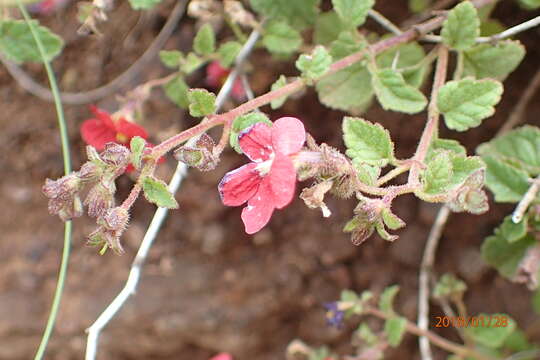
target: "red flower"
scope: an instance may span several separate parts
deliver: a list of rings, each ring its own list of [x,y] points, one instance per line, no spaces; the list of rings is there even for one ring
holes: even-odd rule
[[[216,355],[209,360],[231,360],[233,359],[231,355],[227,353],[221,353],[217,355]]]
[[[214,61],[207,66],[207,74],[206,81],[207,85],[215,89],[221,88],[226,80],[230,73],[230,69],[224,68],[218,61]],[[245,99],[245,92],[243,84],[240,78],[236,78],[232,90],[232,94],[234,98],[241,101]]]
[[[296,172],[291,156],[299,152],[305,141],[306,136],[304,126],[300,120],[290,117],[284,117],[275,121],[272,127],[264,123],[257,123],[243,131],[239,137],[239,145],[248,158],[253,162],[227,173],[223,178],[218,187],[222,201],[226,206],[239,206],[247,202],[247,206],[243,210],[241,216],[245,226],[246,233],[251,234],[256,233],[268,223],[274,210],[283,208],[291,202],[295,192]]]

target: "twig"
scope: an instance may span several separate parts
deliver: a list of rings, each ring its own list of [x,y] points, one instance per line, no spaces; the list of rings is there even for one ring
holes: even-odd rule
[[[399,28],[399,27],[394,24],[387,18],[376,10],[371,9],[368,13],[368,16],[374,20],[386,29],[396,35],[398,35],[402,34],[402,32]]]
[[[535,199],[537,194],[540,189],[540,175],[536,178],[531,180],[532,184],[519,202],[517,206],[512,214],[512,219],[513,223],[517,224],[522,220],[525,213],[529,207],[529,206]]]
[[[128,278],[124,287],[116,297],[107,307],[103,313],[98,318],[87,330],[88,333],[85,360],[93,360],[96,358],[99,336],[101,331],[119,311],[123,306],[129,297],[135,293],[141,274],[142,267],[144,264],[149,251],[168,213],[168,208],[158,208],[141,243],[140,247],[132,264]],[[171,193],[176,193],[181,183],[187,172],[187,167],[184,163],[179,162],[168,188]],[[222,107],[234,84],[234,81],[229,81],[231,77],[238,75],[236,67],[230,74],[217,96],[216,103],[218,109]],[[251,41],[248,40],[238,55],[236,63],[240,67],[252,50],[259,34],[255,31],[250,37]],[[249,47],[249,51],[245,50]]]
[[[89,91],[79,92],[61,92],[61,101],[66,104],[77,105],[91,103],[108,96],[118,91],[129,83],[137,74],[141,72],[156,55],[168,39],[172,34],[178,22],[183,15],[187,0],[179,0],[170,15],[166,23],[158,35],[141,57],[124,72],[108,84]],[[9,60],[0,53],[0,61],[21,87],[30,93],[46,101],[53,101],[53,95],[51,91],[37,82],[17,65]]]

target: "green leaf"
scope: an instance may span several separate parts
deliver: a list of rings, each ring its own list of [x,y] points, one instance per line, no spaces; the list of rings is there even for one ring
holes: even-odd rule
[[[183,109],[187,109],[189,105],[188,94],[189,87],[181,76],[176,76],[171,80],[163,86],[166,94],[173,102]]]
[[[223,67],[228,68],[234,63],[236,58],[242,47],[241,43],[234,41],[230,41],[221,45],[218,50],[219,57],[220,63]]]
[[[466,156],[466,149],[458,141],[450,139],[442,139],[436,138],[438,139],[434,139],[430,145],[426,159],[428,161],[441,150],[449,151],[455,155]]]
[[[526,236],[528,227],[528,217],[526,214],[520,223],[514,223],[511,214],[510,216],[506,216],[503,222],[499,227],[500,235],[505,238],[508,242],[512,243],[517,241],[521,239]]]
[[[376,182],[380,175],[381,171],[381,167],[377,166],[368,165],[360,158],[354,158],[353,161],[353,165],[357,173],[358,179],[363,183],[371,186],[375,186]]]
[[[390,346],[395,347],[399,346],[405,333],[406,329],[407,320],[402,317],[393,317],[385,321],[384,331],[387,337],[388,343]]]
[[[302,40],[300,33],[285,22],[275,21],[271,21],[265,28],[264,35],[262,40],[264,45],[270,52],[280,54],[289,54],[295,52],[300,47]]]
[[[480,35],[483,36],[491,36],[504,31],[506,29],[504,25],[498,20],[494,19],[487,19],[481,21],[480,30]]]
[[[516,327],[515,331],[510,334],[506,339],[504,345],[505,348],[508,349],[514,353],[527,350],[533,349],[535,347],[529,343],[524,332],[517,328]],[[525,358],[522,360],[535,360],[532,356],[531,358]]]
[[[437,100],[437,104],[438,108],[444,115],[445,122],[448,128],[459,131],[464,131],[480,125],[483,119],[490,117],[495,111],[494,107],[500,100],[504,88],[500,82],[493,80],[475,80],[468,78],[457,81],[451,81],[447,83],[440,89]]]
[[[377,64],[379,68],[391,68],[395,64],[395,69],[401,73],[408,84],[417,88],[422,84],[428,69],[429,65],[423,65],[421,61],[425,58],[425,53],[422,46],[415,42],[411,42],[388,50],[383,52],[377,56]]]
[[[522,6],[527,9],[532,10],[539,8],[540,8],[540,0],[518,0],[521,6]]]
[[[441,35],[444,43],[454,49],[461,51],[466,50],[475,44],[476,39],[480,33],[480,22],[477,11],[473,4],[469,1],[464,1],[459,4],[449,12],[448,16],[443,25]]]
[[[422,173],[423,192],[430,195],[434,195],[446,192],[451,184],[451,181],[453,173],[453,166],[449,152],[440,152],[427,162],[426,168]]]
[[[371,329],[368,324],[364,323],[361,323],[357,329],[356,332],[357,336],[365,342],[368,346],[372,346],[378,343],[379,339]]]
[[[540,314],[540,289],[537,289],[534,293],[532,298],[532,302],[533,310],[537,313],[535,314]]]
[[[344,141],[347,148],[346,154],[353,159],[372,165],[383,166],[390,162],[394,161],[394,146],[388,131],[379,124],[375,124],[360,118],[345,117],[342,125],[344,136]]]
[[[214,30],[210,24],[205,24],[200,28],[195,37],[193,44],[193,48],[196,53],[200,55],[209,55],[215,52],[215,42],[216,42]]]
[[[519,265],[523,258],[528,248],[536,244],[535,239],[529,235],[517,241],[510,243],[507,239],[503,237],[500,229],[496,229],[495,234],[486,238],[481,246],[482,257],[486,263],[496,268],[501,275],[509,279],[513,278]]]
[[[497,202],[511,202],[515,203],[519,202],[529,188],[528,177],[527,173],[509,165],[490,156],[484,155],[482,158],[487,165],[486,182],[487,187],[494,193],[496,203]]]
[[[170,51],[164,50],[159,52],[159,56],[162,63],[166,66],[170,68],[178,68],[182,61],[184,56],[182,52],[175,50]]]
[[[267,17],[271,19],[283,19],[287,21],[287,23],[299,30],[301,30],[315,23],[316,18],[319,11],[318,6],[321,0],[304,0],[300,1],[280,0],[250,0],[250,3],[253,9],[263,17]]]
[[[257,123],[262,122],[267,124],[271,126],[272,122],[268,118],[266,115],[260,112],[253,112],[238,117],[234,120],[232,125],[229,139],[231,147],[238,153],[242,154],[242,151],[238,143],[238,135],[244,130],[250,126]]]
[[[463,184],[471,175],[481,169],[485,169],[486,165],[485,164],[480,157],[474,156],[452,156],[452,163],[453,173],[451,181],[451,184],[455,186]],[[476,184],[476,187],[482,187],[484,184]]]
[[[502,81],[512,72],[516,69],[523,59],[525,55],[525,48],[519,41],[507,40],[492,44],[480,44],[473,47],[463,53],[464,59],[463,76],[472,76],[479,79],[484,78],[494,78]]]
[[[146,144],[146,141],[142,138],[138,136],[136,136],[131,139],[130,143],[131,157],[131,162],[135,168],[135,169],[139,169],[141,168],[141,164],[143,152]]]
[[[338,15],[335,11],[329,11],[319,15],[316,22],[313,36],[314,40],[314,43],[322,45],[329,45],[330,43],[338,38],[341,32],[347,30],[347,26],[345,26]]]
[[[384,223],[388,228],[392,230],[396,230],[402,228],[406,225],[404,221],[400,218],[397,215],[393,214],[391,210],[385,207],[382,211],[382,219]]]
[[[43,61],[40,53],[29,26],[28,26],[24,20],[0,20],[0,51],[9,59],[19,63],[28,61],[41,62]],[[37,35],[43,43],[46,61],[50,61],[60,53],[63,47],[63,40],[44,26],[40,26],[38,21],[31,20],[33,27],[37,30]]]
[[[158,4],[163,0],[129,0],[131,7],[135,10],[145,10],[153,8],[153,7]]]
[[[532,178],[540,174],[540,153],[538,150],[540,147],[540,129],[527,125],[509,132],[501,136],[494,139],[488,143],[482,144],[476,151],[481,155],[488,155],[507,163],[517,168],[526,171]]]
[[[352,28],[355,28],[363,24],[366,20],[369,11],[373,6],[376,0],[332,0],[333,7],[343,22],[345,24]]]
[[[387,287],[380,296],[379,301],[379,309],[383,312],[388,315],[394,315],[393,304],[394,299],[399,291],[399,286],[397,285],[393,285],[388,287]]]
[[[410,10],[414,13],[418,13],[423,11],[427,9],[430,3],[430,0],[409,0],[408,5]]]
[[[296,66],[302,73],[302,77],[311,81],[315,80],[323,75],[328,71],[330,66],[332,63],[332,58],[329,54],[327,50],[322,46],[316,46],[311,55],[302,54],[296,62]]]
[[[271,87],[271,91],[274,91],[279,89],[287,85],[287,80],[285,76],[281,74],[277,81],[273,83]],[[281,107],[286,101],[287,100],[287,96],[283,96],[275,99],[271,101],[271,108],[273,109],[277,109]]]
[[[436,298],[445,298],[457,296],[461,297],[467,289],[467,285],[462,281],[454,276],[453,274],[447,273],[442,276],[437,283],[433,291],[433,296]]]
[[[372,71],[372,85],[379,101],[384,109],[402,112],[410,114],[418,113],[424,109],[427,104],[427,99],[419,90],[407,84],[404,79],[402,74],[392,69],[382,69],[384,70]]]
[[[150,176],[145,176],[142,180],[142,186],[145,198],[150,202],[155,204],[160,207],[174,209],[178,208],[178,204],[173,195],[167,188],[167,185],[162,181],[154,178]]]
[[[479,319],[481,326],[465,328],[465,333],[477,343],[488,348],[498,348],[502,346],[508,337],[516,328],[516,322],[506,314],[486,314],[482,313],[474,316]],[[506,326],[503,326],[503,321],[507,321]],[[484,319],[483,323],[480,319]]]
[[[212,93],[204,89],[192,89],[188,91],[189,109],[190,115],[196,117],[200,117],[212,114],[216,111],[216,96]]]
[[[204,61],[198,56],[194,53],[189,53],[181,65],[181,70],[187,75],[191,73],[197,69],[202,65]]]

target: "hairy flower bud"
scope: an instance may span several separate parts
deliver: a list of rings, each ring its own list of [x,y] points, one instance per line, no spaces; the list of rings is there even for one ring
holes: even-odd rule
[[[87,196],[85,200],[84,204],[88,206],[88,215],[92,217],[99,217],[105,214],[106,211],[114,206],[114,194],[116,191],[116,187],[113,181],[109,181],[105,179],[101,179],[97,184],[92,187]]]
[[[194,167],[202,171],[209,171],[215,169],[220,159],[213,154],[213,151],[215,144],[211,137],[204,133],[200,137],[192,139],[186,143],[186,145],[179,148],[174,152],[174,157],[179,161],[183,162],[189,166]]]
[[[70,220],[83,214],[83,207],[80,200],[79,193],[81,191],[83,184],[77,173],[72,173],[57,180],[46,179],[45,185],[43,186],[42,190],[45,196],[49,198],[48,209],[51,214],[58,215],[64,221]]]
[[[87,245],[92,246],[102,247],[101,254],[108,248],[110,248],[118,254],[123,254],[124,250],[120,242],[121,231],[109,230],[102,226],[101,226],[89,235]]]
[[[123,232],[127,226],[129,219],[129,214],[127,210],[121,207],[115,207],[106,211],[102,217],[98,219],[98,223],[104,227],[109,230],[121,231]]]
[[[127,167],[130,160],[130,150],[124,146],[114,143],[107,143],[103,151],[101,152],[100,157],[106,164],[114,167],[119,169]]]

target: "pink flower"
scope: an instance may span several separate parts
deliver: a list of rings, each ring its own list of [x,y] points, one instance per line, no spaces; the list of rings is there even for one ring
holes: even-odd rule
[[[222,201],[226,206],[239,206],[247,202],[247,206],[243,210],[241,216],[245,226],[246,233],[251,234],[256,233],[268,223],[274,210],[283,208],[291,202],[294,195],[296,182],[296,171],[291,157],[300,151],[305,141],[306,135],[304,127],[300,120],[290,117],[284,117],[275,121],[272,127],[264,123],[257,123],[243,131],[239,136],[239,145],[246,155],[252,162],[228,173],[224,176],[218,187]]]
[[[216,355],[209,360],[231,360],[233,359],[231,355],[227,353],[221,353],[217,355]]]
[[[31,12],[44,15],[50,15],[56,11],[66,6],[71,0],[44,0],[34,4],[29,5],[28,7]]]
[[[224,68],[218,61],[214,61],[207,66],[207,73],[206,82],[208,86],[217,89],[221,88],[226,80],[230,73],[230,69]],[[245,92],[244,87],[240,78],[236,78],[232,90],[232,94],[235,99],[240,101],[245,99]]]

